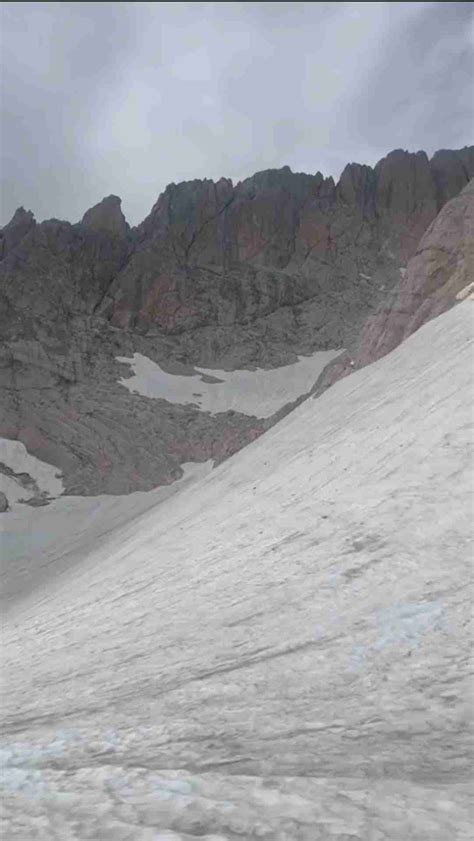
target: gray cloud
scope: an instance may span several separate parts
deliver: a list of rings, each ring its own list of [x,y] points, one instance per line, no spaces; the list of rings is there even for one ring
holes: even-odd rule
[[[338,175],[348,160],[373,164],[392,148],[427,149],[462,146],[472,141],[472,6],[463,3],[6,3],[2,6],[2,225],[20,204],[32,209],[39,219],[55,216],[76,221],[88,207],[110,192],[122,195],[124,212],[133,225],[143,218],[167,183],[191,178],[228,176],[238,181],[259,169],[289,164],[293,170]]]
[[[351,114],[354,127],[361,139],[367,138],[367,127],[371,126],[371,138],[381,147],[390,135],[395,145],[422,148],[423,143],[431,150],[442,146],[451,147],[472,141],[474,135],[472,85],[474,67],[472,44],[473,11],[471,3],[426,3],[414,14],[409,27],[401,26],[394,27],[391,40],[381,46],[375,73],[370,73],[363,87],[366,93],[361,95]]]

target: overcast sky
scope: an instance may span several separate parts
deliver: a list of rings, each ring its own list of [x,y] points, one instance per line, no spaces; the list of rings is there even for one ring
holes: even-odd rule
[[[52,216],[76,222],[88,208],[110,192],[121,196],[124,213],[132,226],[144,218],[166,184],[195,178],[228,176],[236,182],[261,169],[290,165],[294,171],[321,172],[338,178],[348,160],[372,164],[394,148],[419,149],[458,148],[473,142],[472,76],[473,72],[473,6],[469,3],[66,3],[4,3],[2,9],[1,128],[2,224],[6,223],[20,204],[33,211],[39,220]]]

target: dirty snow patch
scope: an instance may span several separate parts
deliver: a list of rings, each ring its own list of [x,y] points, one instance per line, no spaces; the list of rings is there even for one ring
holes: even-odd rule
[[[215,414],[231,410],[260,418],[269,417],[283,407],[309,392],[326,365],[342,352],[333,349],[298,358],[298,362],[274,369],[241,370],[227,371],[196,368],[197,375],[186,376],[170,374],[162,370],[159,365],[143,355],[136,353],[130,358],[117,356],[117,361],[131,365],[134,373],[130,378],[122,378],[118,381],[132,392],[136,392],[143,396],[162,399],[179,404],[193,404],[203,411]],[[222,381],[214,383],[205,382],[202,375]]]
[[[0,439],[0,461],[15,474],[27,474],[27,485],[29,477],[35,483],[39,491],[51,497],[57,497],[63,493],[64,487],[57,467],[44,462],[29,453],[23,443],[16,440]],[[34,490],[29,488],[13,475],[8,476],[0,471],[0,490],[6,494],[10,504],[14,503],[21,499],[29,499],[35,495]]]

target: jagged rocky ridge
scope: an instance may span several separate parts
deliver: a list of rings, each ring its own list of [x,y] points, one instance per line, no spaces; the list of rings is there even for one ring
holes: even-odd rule
[[[293,174],[288,167],[259,173],[234,187],[229,180],[189,182],[168,186],[142,224],[131,230],[121,212],[120,199],[111,195],[86,213],[78,225],[55,219],[38,224],[31,213],[20,208],[2,232],[0,274],[1,384],[4,395],[0,425],[0,436],[21,440],[31,453],[61,469],[67,493],[124,493],[175,480],[184,461],[221,460],[266,430],[282,413],[265,420],[235,412],[211,416],[196,409],[129,393],[117,380],[128,373],[116,358],[141,353],[171,372],[189,373],[197,366],[232,369],[256,366],[269,368],[296,361],[297,355],[330,348],[355,348],[365,323],[386,299],[387,292],[397,296],[401,277],[421,238],[445,204],[459,193],[474,175],[474,146],[456,151],[440,151],[429,160],[425,153],[392,152],[374,168],[350,163],[337,183],[320,175]],[[412,278],[410,265],[403,282]]]

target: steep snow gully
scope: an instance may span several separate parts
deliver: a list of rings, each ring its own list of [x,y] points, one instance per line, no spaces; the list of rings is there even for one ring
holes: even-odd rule
[[[35,585],[10,588],[3,630],[3,814],[5,839],[148,841],[265,839],[319,841],[451,841],[472,838],[469,801],[472,764],[470,653],[472,610],[472,302],[468,300],[427,324],[391,354],[339,382],[316,400],[310,399],[233,458],[137,516],[135,509],[98,541],[78,537],[71,555],[44,546],[37,551]],[[51,518],[52,506],[34,514]]]

